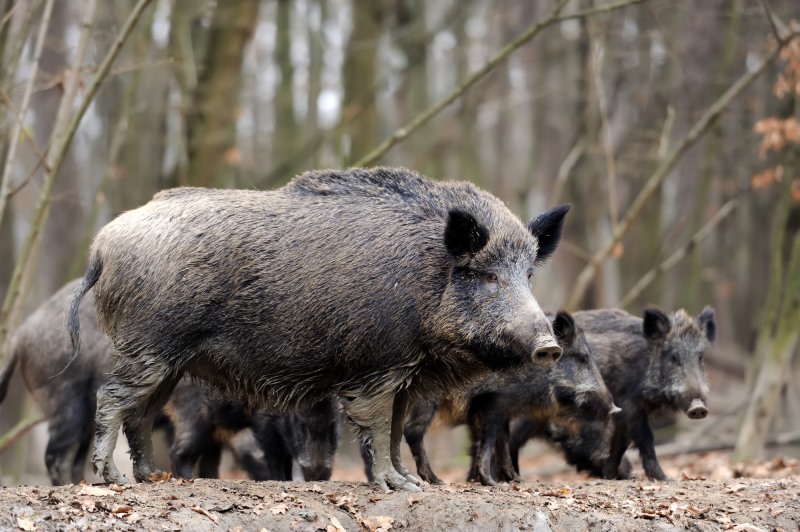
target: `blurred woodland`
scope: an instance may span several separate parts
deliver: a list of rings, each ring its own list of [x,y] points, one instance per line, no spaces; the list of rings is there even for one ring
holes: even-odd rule
[[[706,304],[716,308],[719,341],[706,360],[712,390],[709,419],[684,424],[689,436],[677,439],[677,448],[735,448],[734,458],[746,460],[776,451],[800,454],[800,4],[794,0],[103,0],[0,0],[0,172],[0,345],[28,313],[70,279],[82,275],[88,246],[97,229],[121,212],[141,205],[160,189],[183,185],[269,189],[308,169],[382,164],[406,166],[434,178],[470,180],[497,195],[524,219],[562,202],[574,204],[556,257],[536,274],[535,294],[546,309],[620,307],[639,316],[646,304],[698,314]],[[2,482],[13,482],[41,470],[44,426],[23,432],[38,415],[18,374],[0,415]]]

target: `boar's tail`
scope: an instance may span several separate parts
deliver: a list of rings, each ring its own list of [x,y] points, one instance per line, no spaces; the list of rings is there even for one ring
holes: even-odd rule
[[[7,395],[8,387],[16,367],[18,358],[17,351],[13,346],[13,340],[9,349],[10,354],[4,367],[0,372],[0,403],[2,403]]]
[[[102,262],[98,253],[96,252],[91,255],[85,276],[72,296],[68,301],[65,311],[65,325],[71,340],[73,351],[72,357],[64,369],[65,371],[78,354],[80,349],[80,330],[79,309],[80,303],[83,297],[95,284],[98,280],[102,272]]]

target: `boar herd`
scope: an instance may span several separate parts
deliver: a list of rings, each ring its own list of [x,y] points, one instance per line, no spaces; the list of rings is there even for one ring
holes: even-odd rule
[[[534,296],[534,271],[556,251],[569,205],[553,208],[525,224],[492,195],[468,183],[434,181],[404,168],[309,171],[274,191],[179,188],[160,192],[146,205],[123,214],[102,228],[92,243],[85,276],[66,285],[33,313],[10,339],[8,362],[0,374],[0,401],[16,366],[50,425],[45,461],[53,485],[83,480],[90,449],[94,471],[110,484],[127,482],[111,459],[120,427],[127,438],[136,482],[161,477],[153,463],[152,430],[166,430],[172,474],[181,477],[216,477],[222,449],[228,447],[251,479],[290,481],[297,463],[305,480],[329,480],[344,418],[356,427],[369,479],[385,490],[419,491],[423,482],[440,483],[426,455],[423,438],[435,415],[451,426],[467,424],[471,440],[469,480],[488,484],[519,480],[519,449],[532,437],[551,442],[576,469],[609,479],[630,479],[633,469],[623,455],[632,442],[639,451],[647,477],[666,479],[657,459],[649,417],[658,413],[684,411],[692,420],[707,416],[704,352],[715,338],[714,312],[708,306],[695,318],[681,310],[669,314],[649,307],[640,318],[615,309],[545,313]],[[417,465],[417,477],[402,462],[399,449],[404,435]]]

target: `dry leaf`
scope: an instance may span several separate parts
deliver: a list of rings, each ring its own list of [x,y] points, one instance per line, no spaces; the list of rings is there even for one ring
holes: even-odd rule
[[[659,491],[663,488],[659,485],[649,485],[645,486],[643,486],[639,487],[640,491],[650,492]]]
[[[725,488],[725,493],[736,493],[746,489],[747,485],[739,483],[737,483],[732,485]]]
[[[210,519],[216,524],[218,521],[218,516],[215,515],[210,513],[204,509],[198,506],[192,508],[192,510],[196,512],[206,516]]]
[[[77,495],[99,496],[114,496],[117,492],[111,489],[100,487],[88,485],[83,485]]]
[[[151,482],[168,481],[172,476],[170,472],[166,471],[157,472],[151,473],[150,478]]]
[[[346,532],[346,530],[341,524],[339,520],[334,516],[328,516],[332,524],[325,528],[329,528],[333,527],[333,529],[337,532]]]
[[[323,491],[321,487],[317,484],[315,483],[310,487],[306,489],[306,491],[311,492],[318,493],[322,493]]]
[[[273,515],[284,514],[286,513],[288,509],[288,505],[283,503],[281,503],[269,508]]]
[[[412,494],[407,499],[409,507],[410,507],[417,503],[421,502],[423,499],[423,495],[421,494]]]
[[[731,530],[738,532],[768,532],[764,529],[756,526],[749,523],[740,524],[735,526]]]
[[[394,520],[392,517],[386,516],[375,516],[377,517],[366,518],[362,518],[362,525],[366,527],[369,532],[383,532],[392,528]]]
[[[127,514],[133,511],[132,507],[128,505],[116,504],[111,508],[111,513],[118,514]]]
[[[143,518],[142,514],[136,513],[134,512],[127,516],[125,520],[128,524],[134,524],[142,520]]]
[[[36,526],[33,519],[25,517],[17,517],[17,524],[20,529],[26,531],[32,531],[36,530]]]

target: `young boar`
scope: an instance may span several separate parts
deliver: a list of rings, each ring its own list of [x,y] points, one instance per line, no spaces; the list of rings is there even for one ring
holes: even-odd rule
[[[523,371],[509,375],[497,374],[479,385],[471,394],[467,415],[472,439],[472,466],[468,480],[479,481],[485,485],[496,485],[492,470],[493,463],[497,463],[498,475],[501,479],[518,480],[518,475],[512,466],[507,445],[510,421],[515,418],[527,418],[545,426],[555,417],[604,421],[619,412],[602,378],[583,333],[569,313],[559,312],[553,321],[553,328],[564,354],[553,367],[544,371]]]
[[[400,459],[399,446],[406,402],[411,397],[441,396],[492,370],[537,362],[550,366],[560,354],[549,323],[532,294],[529,281],[535,267],[554,253],[568,206],[558,207],[524,225],[499,199],[465,182],[437,182],[400,167],[308,172],[276,191],[176,189],[158,193],[150,203],[119,216],[100,231],[92,244],[87,272],[70,308],[67,325],[77,352],[79,345],[78,304],[83,293],[94,286],[98,315],[117,352],[116,366],[99,392],[93,465],[107,482],[125,482],[111,458],[120,424],[129,440],[136,481],[147,481],[153,472],[150,429],[154,417],[184,373],[192,376],[231,396],[288,412],[335,394],[375,455],[374,478],[382,489],[420,490]]]
[[[646,309],[642,319],[617,310],[593,310],[574,313],[575,320],[587,332],[587,339],[595,354],[604,380],[622,411],[614,420],[614,428],[610,443],[609,457],[603,472],[605,478],[618,478],[620,462],[631,441],[639,450],[646,475],[651,479],[663,480],[667,478],[656,458],[652,431],[647,416],[667,410],[684,411],[691,419],[701,419],[707,416],[706,398],[708,391],[703,360],[704,352],[715,339],[716,331],[713,308],[706,307],[695,319],[681,309],[668,315],[657,309]]]
[[[170,460],[173,476],[192,479],[194,467],[198,465],[198,476],[204,478],[217,478],[221,452],[224,447],[231,449],[239,464],[253,480],[292,480],[293,459],[298,461],[306,481],[330,480],[335,453],[338,447],[341,422],[340,408],[332,397],[321,401],[313,407],[282,415],[253,410],[245,404],[216,397],[197,383],[185,378],[177,386],[164,409],[169,426]],[[247,429],[254,433],[247,439],[239,435]]]
[[[84,332],[84,346],[79,357],[71,361],[72,348],[68,334],[60,325],[63,321],[64,304],[80,284],[80,280],[75,280],[61,288],[26,319],[12,337],[8,346],[8,363],[0,375],[0,401],[5,398],[7,387],[16,365],[19,364],[26,386],[49,424],[49,438],[45,453],[45,462],[48,474],[53,485],[77,483],[84,479],[85,466],[92,439],[96,401],[95,393],[113,367],[112,348],[107,337],[97,324],[93,296],[89,293],[77,309],[81,319],[86,325]]]

